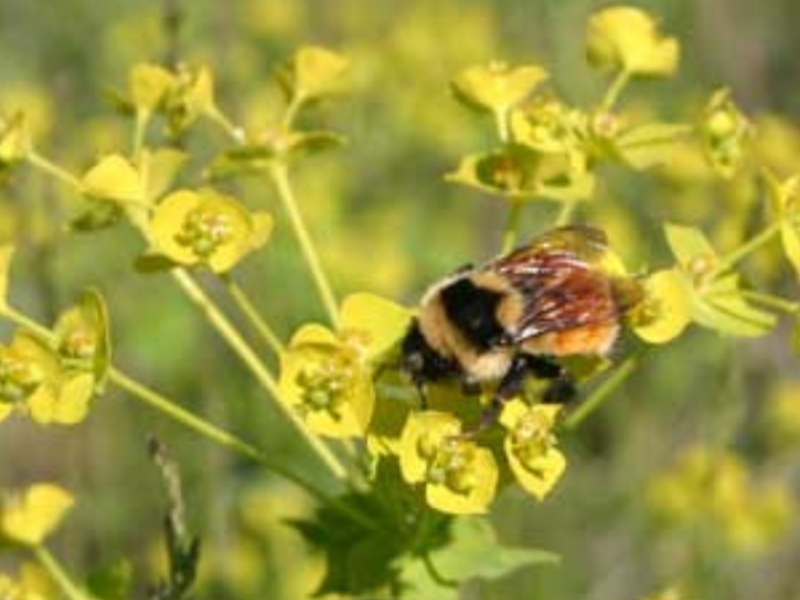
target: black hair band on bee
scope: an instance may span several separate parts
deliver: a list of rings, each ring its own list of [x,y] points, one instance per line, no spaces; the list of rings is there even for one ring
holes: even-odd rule
[[[483,288],[478,286],[467,277],[457,280],[444,287],[440,292],[441,301],[448,318],[470,343],[484,351],[493,347],[508,334],[496,318],[498,306],[504,296],[496,291]]]

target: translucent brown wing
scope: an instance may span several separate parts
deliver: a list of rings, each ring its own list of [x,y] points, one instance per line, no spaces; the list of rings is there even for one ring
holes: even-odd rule
[[[570,329],[586,325],[605,323],[616,319],[618,314],[611,279],[598,264],[608,251],[604,232],[593,228],[572,226],[556,229],[536,239],[529,245],[497,259],[483,267],[500,274],[520,292],[523,302],[522,316],[509,333],[508,343],[516,344],[545,333]]]

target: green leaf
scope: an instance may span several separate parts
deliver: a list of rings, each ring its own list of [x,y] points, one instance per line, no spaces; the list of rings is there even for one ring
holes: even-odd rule
[[[623,161],[635,169],[642,170],[648,169],[671,161],[679,141],[683,140],[691,130],[689,126],[682,124],[656,123],[649,123],[629,130],[621,134],[614,140],[616,149]]]
[[[2,245],[0,248],[0,308],[7,306],[8,299],[9,281],[10,271],[13,255],[15,250],[13,246],[9,245]]]
[[[84,233],[97,231],[109,228],[117,224],[124,213],[122,209],[119,205],[113,203],[96,200],[87,199],[86,203],[87,207],[81,212],[71,219],[68,226],[70,230]]]
[[[275,158],[284,157],[290,160],[340,147],[346,144],[346,138],[333,132],[325,131],[310,131],[308,132],[291,132],[287,133],[277,132],[264,142],[247,144],[230,149],[216,157],[208,169],[206,177],[215,181],[264,172],[269,168]]]
[[[452,524],[449,538],[443,546],[429,553],[430,562],[436,572],[444,581],[463,582],[473,578],[492,580],[501,578],[520,568],[537,565],[556,565],[560,560],[556,554],[538,549],[504,546],[500,544],[490,523],[486,519],[474,517],[458,518]],[[422,562],[418,561],[407,565],[402,574],[401,579],[406,589],[403,595],[404,600],[416,600],[458,597],[453,590],[435,579]],[[428,595],[435,591],[438,595]]]
[[[129,560],[119,559],[91,572],[87,579],[87,586],[90,593],[95,597],[104,600],[128,600],[131,596],[133,584],[133,568]]]
[[[707,261],[706,267],[711,268],[716,261],[716,252],[702,231],[696,228],[667,223],[664,228],[668,244],[673,254],[684,269],[695,272],[699,265],[699,261]]]
[[[739,284],[739,275],[732,274],[721,278],[713,282],[707,287],[693,295],[692,318],[698,324],[716,330],[721,333],[739,337],[758,337],[770,331],[775,325],[777,320],[774,314],[756,308],[742,296]]]
[[[168,271],[179,265],[165,255],[153,252],[146,252],[137,257],[134,262],[134,269],[138,272],[144,274],[153,274]]]

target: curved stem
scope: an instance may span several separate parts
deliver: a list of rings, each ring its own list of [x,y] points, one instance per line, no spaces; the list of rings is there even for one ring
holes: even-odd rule
[[[27,161],[34,167],[67,185],[74,188],[80,188],[81,183],[79,179],[67,170],[54,163],[32,150],[27,156]]]
[[[773,237],[779,233],[783,223],[780,220],[773,223],[738,248],[728,254],[721,257],[714,268],[708,276],[709,280],[715,278],[730,269],[743,259],[771,241]]]
[[[340,502],[318,486],[290,470],[278,462],[271,460],[259,449],[235,435],[211,423],[182,407],[174,401],[151,389],[112,366],[109,371],[109,381],[116,386],[125,391],[133,398],[140,401],[212,442],[258,464],[265,469],[295,484],[320,501],[331,505],[363,523],[373,525],[368,517]],[[3,307],[0,314],[10,321],[28,330],[46,342],[51,342],[55,339],[52,331],[13,308]]]
[[[746,299],[762,305],[791,315],[795,315],[800,312],[800,302],[793,301],[777,296],[752,290],[742,290],[742,296]]]
[[[297,115],[300,109],[305,102],[305,99],[301,96],[293,96],[293,97],[287,106],[281,122],[281,126],[284,131],[289,132],[292,128]]]
[[[300,418],[281,398],[281,394],[276,381],[253,350],[225,316],[186,271],[178,269],[171,273],[187,295],[205,314],[209,321],[242,360],[259,382],[276,400],[277,405],[294,426],[308,444],[328,467],[333,475],[340,479],[346,479],[348,473],[331,450],[322,440],[310,432]]]
[[[511,251],[515,246],[517,241],[519,220],[521,215],[523,203],[519,198],[509,197],[508,200],[510,205],[508,212],[502,240],[502,253],[505,254]]]
[[[337,303],[330,284],[324,270],[320,259],[297,205],[295,197],[289,181],[287,165],[280,163],[276,163],[271,167],[270,172],[272,180],[291,222],[294,232],[310,270],[319,294],[328,313],[330,319],[334,326],[338,326],[338,314]]]
[[[270,326],[266,322],[243,289],[228,275],[223,275],[220,278],[229,294],[249,323],[254,328],[276,355],[280,355],[284,350],[284,346],[280,339]]]
[[[621,365],[604,381],[595,389],[591,395],[587,398],[572,412],[567,417],[564,422],[564,427],[571,430],[577,428],[586,418],[600,407],[623,382],[632,374],[638,364],[640,356],[634,355],[629,358]]]
[[[500,141],[504,144],[508,143],[510,141],[509,118],[509,110],[499,110],[494,112],[495,120]]]
[[[43,546],[39,545],[32,548],[31,550],[39,564],[44,568],[59,588],[69,600],[90,600],[90,596],[82,591],[67,573],[56,558]]]
[[[617,74],[607,90],[601,102],[599,107],[601,111],[606,112],[612,110],[623,90],[630,80],[630,73],[626,70],[622,68]]]
[[[563,202],[560,210],[555,221],[555,225],[559,227],[565,226],[569,224],[578,202],[574,200],[568,200]]]

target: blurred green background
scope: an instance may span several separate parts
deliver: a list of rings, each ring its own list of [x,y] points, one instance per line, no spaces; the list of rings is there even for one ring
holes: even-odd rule
[[[597,101],[605,83],[585,65],[583,39],[586,18],[603,3],[580,0],[58,0],[0,0],[0,108],[23,108],[33,117],[40,152],[79,172],[101,153],[129,146],[129,123],[114,114],[106,91],[125,87],[128,67],[139,60],[208,63],[217,75],[218,103],[237,121],[255,129],[273,123],[283,101],[271,74],[303,42],[335,47],[352,60],[350,94],[313,115],[347,136],[347,148],[305,162],[296,169],[297,194],[339,294],[367,289],[412,305],[427,283],[461,264],[493,254],[498,247],[505,210],[502,203],[442,180],[461,155],[488,146],[492,127],[454,102],[447,83],[462,67],[494,59],[544,64],[561,94],[577,104]],[[467,599],[631,600],[684,581],[703,599],[800,600],[800,537],[793,507],[785,506],[754,533],[749,498],[770,494],[771,480],[796,493],[800,477],[800,383],[783,326],[772,337],[741,343],[694,330],[655,353],[579,435],[563,442],[571,465],[556,492],[540,505],[515,490],[503,494],[493,515],[504,541],[544,547],[562,555],[562,566],[522,571],[495,585],[473,583],[463,591]],[[191,525],[205,537],[201,598],[296,600],[312,591],[321,566],[280,522],[309,508],[301,493],[259,473],[114,391],[97,402],[88,421],[77,428],[41,428],[16,418],[0,426],[0,484],[9,487],[47,478],[76,491],[79,505],[54,546],[77,571],[128,555],[143,576],[154,569],[163,503],[159,479],[146,454],[146,437],[152,432],[168,444],[184,470]],[[21,241],[13,294],[17,304],[46,321],[88,284],[101,289],[111,308],[116,361],[135,375],[293,464],[314,468],[298,441],[238,362],[166,276],[143,277],[130,266],[140,249],[136,233],[123,228],[88,236],[66,232],[63,226],[76,200],[37,176],[21,176],[0,193],[0,237]],[[674,119],[697,112],[714,89],[725,84],[762,127],[759,150],[782,172],[800,171],[800,133],[794,129],[800,98],[800,4],[794,0],[656,0],[636,3],[660,16],[664,30],[682,41],[681,72],[671,81],[633,83],[629,103]],[[663,265],[667,255],[659,228],[666,219],[703,225],[721,245],[738,241],[754,220],[750,189],[715,182],[686,155],[664,172],[634,175],[611,172],[580,219],[602,224],[631,269]],[[269,248],[244,262],[237,275],[284,337],[301,323],[324,317],[304,264],[268,181],[253,179],[232,187],[250,206],[272,208],[279,222]],[[664,497],[683,493],[703,460],[721,472],[720,482],[695,481],[699,489],[721,494],[727,518],[710,524],[700,509],[659,510]],[[755,261],[747,275],[796,297],[799,291],[776,253]],[[553,219],[553,207],[532,206],[523,216],[522,231],[533,235]],[[208,126],[189,142],[198,152],[221,141],[219,132]],[[665,481],[664,474],[692,447],[680,475]],[[737,490],[743,479],[753,488],[746,499]]]

